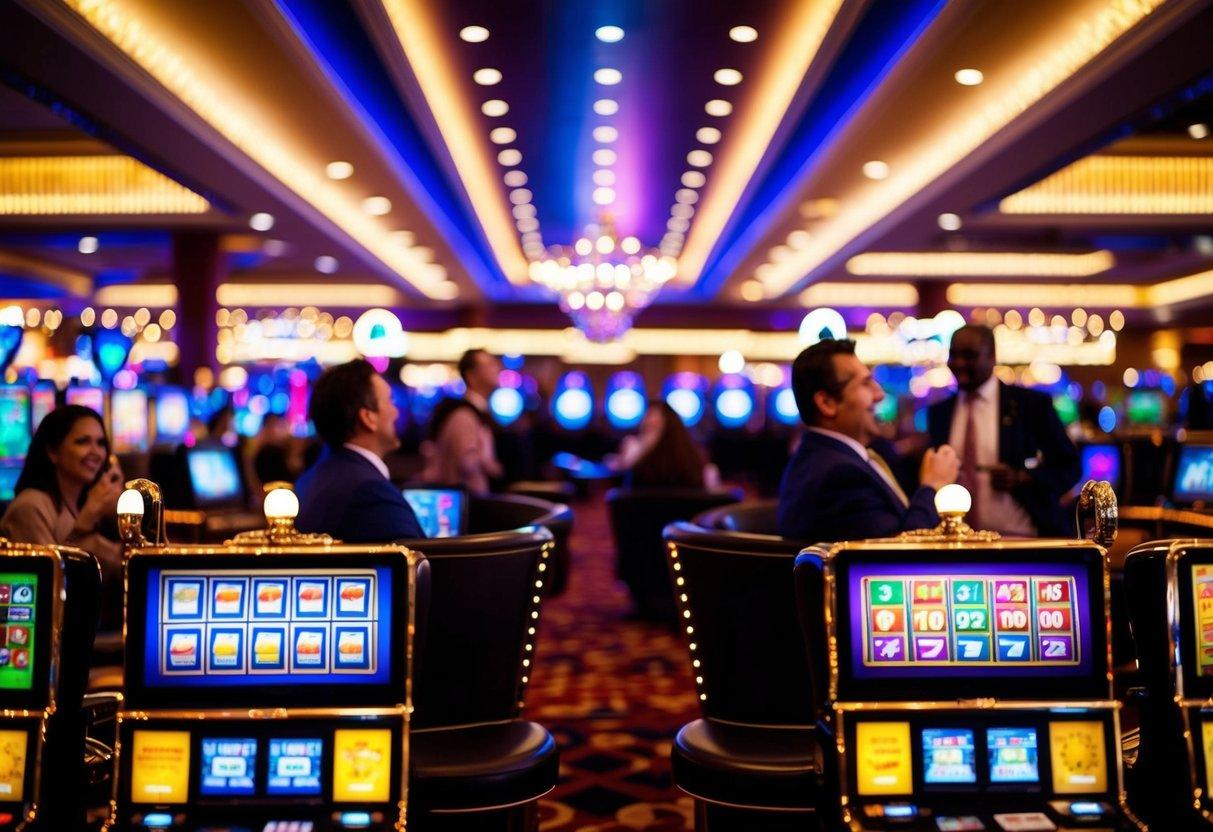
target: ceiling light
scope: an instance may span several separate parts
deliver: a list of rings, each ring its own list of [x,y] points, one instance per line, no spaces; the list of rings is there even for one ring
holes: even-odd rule
[[[392,232],[390,236],[393,243],[403,248],[410,248],[415,242],[415,237],[414,233],[408,230],[400,230]]]
[[[702,127],[696,131],[696,139],[703,144],[714,144],[720,141],[722,135],[720,130],[714,127]]]
[[[622,74],[619,69],[611,68],[600,68],[594,72],[594,80],[599,84],[609,86],[619,84],[622,79]]]
[[[798,250],[802,250],[806,248],[811,244],[812,236],[806,229],[796,229],[789,233],[786,238],[786,242],[789,247]]]
[[[689,228],[690,223],[689,218],[683,217],[671,217],[667,222],[667,229],[672,232],[681,233],[686,232]]]
[[[685,203],[675,203],[671,208],[671,216],[688,219],[693,216],[695,210],[692,205]]]
[[[719,99],[714,99],[707,102],[705,106],[706,114],[716,117],[727,117],[732,111],[732,104],[727,101]]]
[[[618,137],[618,132],[615,127],[607,125],[601,125],[594,128],[592,134],[595,141],[604,144],[614,142]]]
[[[624,31],[620,26],[608,25],[597,28],[595,32],[596,37],[602,42],[613,43],[620,41],[624,36]]]
[[[474,25],[464,27],[460,30],[459,37],[466,42],[471,43],[481,43],[488,39],[490,33],[485,27]]]
[[[755,41],[758,36],[757,30],[750,26],[741,25],[731,28],[729,32],[729,36],[733,41],[741,43],[749,43]]]
[[[713,162],[713,157],[711,153],[705,150],[697,149],[688,153],[686,158],[688,163],[694,167],[700,168],[709,166]]]
[[[498,69],[492,68],[482,68],[476,70],[473,74],[473,79],[475,83],[484,86],[490,86],[498,84],[502,79],[502,74]]]
[[[984,81],[984,74],[980,70],[973,68],[964,68],[957,71],[954,75],[956,82],[964,86],[978,86]]]
[[[509,107],[505,101],[497,99],[491,99],[483,103],[481,107],[482,112],[485,116],[492,117],[501,117],[508,113]]]
[[[701,188],[706,182],[706,177],[702,172],[695,170],[691,170],[683,173],[681,180],[681,184],[688,188]]]
[[[506,127],[498,127],[489,132],[490,140],[495,144],[502,145],[512,143],[516,138],[516,130]]]
[[[636,254],[640,249],[641,245],[639,239],[633,236],[629,236],[624,238],[621,242],[620,246],[625,253],[630,254]]]
[[[317,271],[326,274],[331,274],[337,271],[339,264],[337,258],[327,255],[323,255],[316,258],[314,262],[314,266]]]
[[[1106,271],[1115,265],[1115,258],[1108,249],[1081,253],[1024,252],[872,252],[858,255],[849,259],[846,264],[847,271],[856,275],[892,275],[946,277],[967,276],[1043,276],[1086,277]]]
[[[535,232],[539,227],[539,223],[537,219],[532,217],[527,218],[523,218],[516,221],[516,225],[519,231],[525,233]]]
[[[265,241],[262,247],[263,252],[268,256],[273,257],[279,257],[285,254],[288,249],[288,245],[284,241],[275,239],[270,239]]]
[[[723,68],[715,71],[713,78],[719,84],[727,86],[733,86],[739,84],[742,80],[742,75],[740,71],[730,68]]]
[[[346,161],[334,161],[327,164],[325,171],[328,178],[335,180],[343,180],[348,178],[353,175],[354,169],[352,164]]]
[[[385,215],[391,211],[391,204],[390,200],[382,196],[371,196],[363,200],[362,205],[364,211],[368,214],[374,216],[381,216]]]
[[[77,249],[79,253],[88,255],[96,252],[99,247],[99,242],[97,237],[93,236],[83,236],[78,242]]]
[[[599,187],[594,190],[592,196],[594,202],[598,205],[608,205],[615,201],[616,195],[613,189],[606,187]]]
[[[603,168],[594,171],[592,175],[592,180],[596,186],[611,186],[615,184],[616,178],[615,174],[612,170]]]
[[[1210,132],[1208,125],[1203,123],[1196,123],[1189,125],[1188,132],[1191,138],[1199,140],[1208,137]]]
[[[533,194],[529,189],[523,188],[518,188],[510,191],[509,195],[510,203],[516,205],[532,202]]]
[[[874,180],[882,180],[888,177],[889,173],[889,167],[886,162],[879,160],[874,160],[863,163],[862,171],[865,177]]]
[[[500,164],[506,167],[512,167],[521,163],[522,155],[519,150],[512,148],[508,148],[499,152],[497,157]]]
[[[606,166],[613,165],[616,161],[616,152],[607,148],[601,148],[594,151],[592,155],[592,159],[595,165],[602,166]]]
[[[676,191],[675,196],[676,202],[689,205],[695,203],[699,199],[699,195],[697,191],[689,188],[683,188]]]
[[[594,112],[603,116],[610,116],[618,113],[619,105],[614,99],[600,99],[594,102],[593,107]]]
[[[959,215],[952,213],[942,213],[937,219],[938,224],[941,229],[947,231],[958,231],[962,226],[962,221]]]
[[[520,187],[526,184],[528,180],[527,176],[522,170],[511,170],[506,173],[503,178],[504,183],[510,187]]]
[[[751,279],[743,282],[741,286],[741,297],[748,302],[757,302],[763,300],[765,293],[762,283],[757,280]]]
[[[537,210],[533,204],[525,203],[524,204],[516,205],[512,208],[512,214],[517,219],[531,218],[536,216]]]

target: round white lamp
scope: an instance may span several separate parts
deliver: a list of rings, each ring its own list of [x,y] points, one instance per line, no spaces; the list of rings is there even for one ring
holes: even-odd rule
[[[145,505],[144,498],[141,492],[132,488],[128,488],[121,493],[117,503],[117,517],[120,537],[125,544],[132,547],[141,546],[147,544],[142,532],[142,524],[145,512]]]
[[[971,510],[972,502],[970,493],[964,486],[957,484],[949,484],[940,489],[935,496],[934,502],[937,512],[942,516],[958,516],[962,517]]]
[[[137,515],[141,517],[145,512],[144,500],[142,494],[138,491],[129,487],[121,493],[117,503],[117,513],[120,515]]]
[[[271,542],[284,543],[295,536],[294,523],[299,511],[299,501],[294,492],[288,487],[268,487],[263,506],[268,528],[268,536]]]

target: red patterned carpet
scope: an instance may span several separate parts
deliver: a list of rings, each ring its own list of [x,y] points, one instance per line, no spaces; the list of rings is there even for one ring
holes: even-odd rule
[[[669,746],[679,726],[699,716],[684,646],[675,632],[644,622],[626,620],[631,605],[624,589],[615,583],[613,542],[601,493],[576,504],[570,580],[564,596],[544,603],[535,669],[527,696],[526,716],[547,726],[561,748],[561,773],[558,787],[541,803],[541,829],[545,832],[669,832],[692,829],[692,801],[675,788],[670,779]]]

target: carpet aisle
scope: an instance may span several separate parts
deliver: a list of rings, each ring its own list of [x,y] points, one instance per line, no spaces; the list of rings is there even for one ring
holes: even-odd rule
[[[561,748],[560,784],[541,803],[541,831],[546,832],[673,832],[692,829],[692,802],[671,784],[669,748],[678,727],[699,716],[685,648],[676,632],[644,622],[625,619],[631,607],[626,592],[615,582],[613,542],[603,497],[599,493],[574,505],[576,516],[571,548],[573,560],[568,588],[562,597],[544,602],[535,668],[527,695],[526,717],[547,726]]]

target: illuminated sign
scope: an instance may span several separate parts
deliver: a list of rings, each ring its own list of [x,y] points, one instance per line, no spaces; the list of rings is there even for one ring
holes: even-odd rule
[[[164,731],[136,730],[133,735],[131,758],[131,789],[130,798],[133,803],[186,803],[188,796],[190,761],[190,733],[186,731]]]
[[[860,722],[856,728],[855,754],[857,762],[857,779],[858,793],[865,796],[910,794],[912,790],[911,751],[910,725],[906,722]]]

